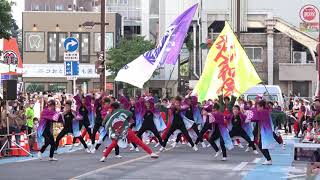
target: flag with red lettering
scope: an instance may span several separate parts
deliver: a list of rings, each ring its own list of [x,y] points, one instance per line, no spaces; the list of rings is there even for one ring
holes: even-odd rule
[[[208,53],[204,70],[193,92],[193,93],[198,95],[199,102],[210,99],[214,99],[221,95],[226,96],[230,96],[232,95],[238,97],[245,92],[250,88],[261,82],[261,80],[254,67],[241,45],[236,37],[229,24],[226,22],[224,28],[215,41]]]

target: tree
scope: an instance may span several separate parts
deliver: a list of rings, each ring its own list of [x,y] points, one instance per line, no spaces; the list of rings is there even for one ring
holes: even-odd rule
[[[129,40],[127,39],[122,39],[120,40],[120,44],[118,48],[112,48],[108,53],[107,52],[109,61],[106,61],[106,68],[110,71],[113,76],[117,74],[121,68],[125,67],[124,66],[132,61],[138,57],[142,54],[154,48],[156,46],[150,41],[144,40],[144,37],[140,37],[136,36]]]
[[[18,29],[17,25],[16,25],[15,21],[12,16],[11,11],[11,7],[16,4],[13,2],[9,2],[6,0],[0,0],[0,39],[4,38],[8,39],[12,35],[12,31]]]

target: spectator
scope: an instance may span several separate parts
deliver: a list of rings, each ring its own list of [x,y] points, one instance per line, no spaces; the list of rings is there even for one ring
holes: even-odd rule
[[[32,132],[33,127],[34,111],[34,102],[32,101],[30,101],[29,105],[26,110],[25,112],[26,120],[27,127],[28,131],[28,134],[31,134]]]
[[[0,149],[2,149],[2,147],[7,139],[7,136],[4,135],[7,135],[7,130],[3,123],[1,121],[0,126]]]

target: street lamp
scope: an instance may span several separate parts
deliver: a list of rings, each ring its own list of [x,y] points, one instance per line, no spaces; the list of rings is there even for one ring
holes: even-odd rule
[[[82,26],[87,29],[91,29],[96,25],[101,25],[101,22],[99,22],[87,21],[83,23]],[[104,24],[105,26],[110,24],[106,22]]]

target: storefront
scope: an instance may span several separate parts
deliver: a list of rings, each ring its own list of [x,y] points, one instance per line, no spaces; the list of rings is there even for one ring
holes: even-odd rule
[[[24,64],[25,70],[23,76],[23,81],[25,82],[24,87],[25,92],[40,92],[44,91],[59,92],[63,92],[72,93],[73,82],[67,79],[67,78],[64,74],[64,64]],[[76,87],[84,92],[87,92],[93,90],[99,90],[99,75],[95,73],[95,66],[91,64],[80,64],[79,69],[79,76],[76,81]]]

